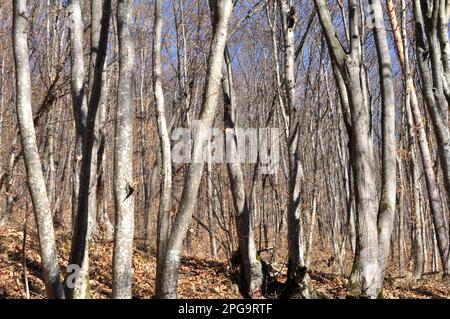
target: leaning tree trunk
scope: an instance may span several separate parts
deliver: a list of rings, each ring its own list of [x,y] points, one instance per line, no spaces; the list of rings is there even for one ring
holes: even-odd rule
[[[171,148],[165,112],[164,97],[162,86],[161,40],[161,36],[163,23],[162,16],[162,0],[155,0],[155,7],[154,19],[153,42],[153,77],[154,93],[157,111],[157,123],[160,142],[161,156],[162,163],[161,170],[162,185],[160,195],[160,205],[158,217],[157,248],[156,291],[156,296],[160,297],[165,294],[160,290],[164,285],[160,282],[163,278],[162,275],[169,231],[169,218],[171,206],[172,186]]]
[[[423,7],[426,3],[416,0],[413,2],[416,31],[416,55],[422,82],[424,98],[431,117],[438,146],[438,153],[442,169],[444,185],[447,193],[447,206],[450,200],[450,134],[448,124],[448,104],[444,92],[444,80],[440,49],[438,37],[438,5],[439,1],[434,1],[435,5],[433,9],[427,6]],[[444,276],[450,276],[449,247],[449,235],[448,226],[445,221],[444,213],[442,209],[432,210],[432,215],[436,234],[439,251],[444,272]],[[437,193],[436,200],[439,201]]]
[[[27,37],[28,12],[26,0],[15,0],[13,3],[13,45],[16,73],[16,100],[17,114],[24,158],[27,174],[27,179],[33,205],[35,212],[42,263],[43,277],[48,298],[56,298],[60,299],[64,298],[64,291],[61,283],[60,274],[58,269],[57,254],[52,221],[52,215],[48,199],[40,160],[36,140],[36,135],[34,126],[31,99],[31,79],[29,63]]]
[[[134,194],[137,186],[133,178],[133,130],[134,110],[133,91],[135,56],[134,42],[131,29],[132,24],[134,0],[123,0],[118,2],[117,17],[119,48],[119,77],[115,129],[114,176],[115,227],[113,263],[113,298],[123,299],[132,297],[132,264],[134,221]]]
[[[202,153],[203,149],[203,142],[205,139],[205,132],[211,127],[214,117],[218,101],[224,50],[227,39],[228,22],[232,13],[233,3],[231,0],[214,0],[215,4],[212,41],[210,49],[210,54],[208,62],[206,83],[202,107],[193,142],[193,152],[194,160],[189,164],[189,168],[186,175],[178,212],[175,218],[171,231],[167,247],[165,259],[165,264],[161,281],[163,284],[161,298],[168,298],[172,299],[177,297],[177,292],[178,270],[183,241],[186,236],[192,216],[202,175],[204,165],[203,161],[195,162],[195,157]]]

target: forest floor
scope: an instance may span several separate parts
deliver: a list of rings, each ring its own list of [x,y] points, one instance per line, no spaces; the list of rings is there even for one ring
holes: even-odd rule
[[[24,263],[26,263],[27,273],[31,298],[45,298],[44,285],[41,279],[41,271],[38,241],[35,233],[31,233],[27,236],[25,257],[23,253],[23,235],[22,231],[10,228],[0,227],[0,298],[25,298],[24,271]],[[190,257],[184,257],[181,261],[178,293],[180,298],[225,298],[241,298],[236,288],[232,281],[227,261],[219,261]],[[111,286],[112,242],[98,241],[92,241],[90,247],[90,272],[91,292],[93,298],[102,299],[111,297]],[[450,286],[437,279],[428,277],[415,284],[405,278],[388,277],[384,294],[385,298],[395,299],[402,298],[450,298]],[[142,245],[136,245],[134,252],[133,265],[133,296],[140,299],[149,298],[154,295],[155,263],[154,252],[147,249]],[[332,298],[345,298],[345,287],[348,280],[343,276],[327,272],[325,268],[326,260],[323,260],[323,266],[318,265],[310,274],[314,288],[325,293]],[[70,248],[70,239],[68,235],[58,234],[57,244],[60,269],[66,269]],[[283,269],[278,275],[277,279],[280,284],[286,279]]]

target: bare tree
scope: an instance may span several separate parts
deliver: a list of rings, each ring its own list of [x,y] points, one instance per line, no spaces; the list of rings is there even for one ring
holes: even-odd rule
[[[257,258],[257,253],[254,240],[252,219],[249,202],[249,197],[245,189],[244,177],[240,163],[230,160],[227,164],[228,173],[233,200],[233,204],[236,216],[236,231],[238,239],[241,271],[241,289],[244,296],[249,297],[261,293],[263,278],[261,263]],[[226,143],[227,151],[227,155],[232,159],[236,159],[238,155],[237,147],[236,126],[235,116],[236,106],[233,84],[232,71],[228,49],[226,48],[224,53],[225,57],[224,69],[222,72],[222,87],[224,98],[224,120],[225,130],[229,139]]]
[[[382,175],[381,194],[378,215],[378,262],[379,272],[377,282],[377,294],[382,290],[390,248],[391,238],[394,222],[396,203],[397,177],[396,168],[396,146],[395,123],[395,94],[393,80],[392,66],[384,21],[383,9],[379,0],[369,0],[374,20],[374,27],[373,29],[378,58],[379,74],[381,87],[382,109]]]
[[[285,293],[289,290],[298,292],[304,298],[310,298],[308,278],[304,256],[303,246],[301,240],[302,236],[301,231],[301,216],[300,205],[302,198],[302,193],[301,184],[303,176],[303,168],[300,157],[300,130],[299,113],[296,98],[295,57],[295,29],[297,22],[296,11],[290,0],[280,0],[280,8],[283,34],[284,44],[284,84],[286,95],[286,110],[282,110],[282,114],[286,114],[287,122],[287,140],[289,167],[289,195],[287,215],[288,213],[288,247],[289,251],[288,268],[288,278]],[[296,286],[294,291],[292,286]],[[301,291],[297,291],[299,287]]]
[[[338,39],[326,1],[322,0],[314,0],[324,35],[328,46],[337,86],[338,86],[341,99],[341,104],[346,121],[350,140],[350,160],[353,168],[356,209],[356,224],[357,234],[356,249],[352,272],[348,288],[351,295],[377,297],[377,291],[376,282],[378,266],[377,206],[377,194],[374,173],[373,144],[371,133],[370,111],[364,102],[363,89],[360,78],[361,72],[361,43],[359,27],[359,10],[356,0],[349,0],[348,8],[349,14],[350,50],[348,54]]]
[[[450,200],[450,133],[448,125],[448,102],[445,95],[445,76],[443,64],[448,62],[446,55],[442,53],[439,38],[439,28],[440,10],[447,10],[448,3],[441,1],[434,1],[431,7],[428,2],[418,0],[414,0],[413,4],[416,29],[416,57],[421,77],[424,97],[433,125],[439,151],[438,153],[443,174],[443,180],[447,195],[447,207]],[[448,225],[445,220],[444,212],[439,209],[432,211],[438,246],[445,276],[450,276],[450,263],[449,234]]]
[[[402,27],[399,26],[394,5],[392,0],[387,0],[388,15],[394,32],[394,38],[397,50],[397,54],[405,80],[406,92],[406,100],[405,107],[407,116],[409,131],[409,137],[414,143],[411,144],[413,149],[411,149],[414,190],[414,205],[415,248],[416,260],[415,265],[416,269],[414,278],[419,279],[424,271],[425,259],[425,248],[424,235],[422,232],[422,220],[420,202],[420,179],[416,159],[414,144],[417,143],[419,148],[427,187],[430,206],[433,215],[437,214],[442,216],[442,208],[439,197],[439,191],[433,167],[433,163],[431,155],[422,115],[420,109],[415,84],[411,72],[408,50],[408,38],[406,32],[406,6],[403,0],[402,1]]]
[[[169,216],[171,207],[172,185],[172,171],[171,148],[165,112],[164,97],[162,86],[161,43],[161,35],[163,22],[162,17],[162,0],[155,0],[154,24],[153,39],[153,76],[154,96],[156,101],[158,132],[160,140],[161,156],[162,163],[161,170],[162,185],[160,195],[160,205],[158,219],[157,267],[156,288],[156,297],[163,296],[161,289],[163,285],[160,281],[163,277],[160,275],[163,273],[164,259],[166,251],[169,232]]]
[[[113,266],[113,297],[118,299],[131,298],[132,294],[132,265],[134,222],[134,199],[137,186],[133,178],[133,129],[134,111],[133,91],[135,59],[134,42],[132,32],[133,0],[121,0],[118,2],[117,17],[119,48],[119,77],[115,129],[114,176],[115,227]]]
[[[218,101],[224,50],[227,38],[228,24],[233,8],[233,4],[231,0],[215,0],[214,11],[213,35],[208,63],[208,67],[206,83],[202,107],[193,142],[193,147],[192,154],[202,154],[204,135],[207,129],[211,127]],[[190,166],[186,175],[179,209],[172,226],[166,251],[165,262],[162,278],[163,285],[161,298],[176,298],[177,293],[178,270],[180,259],[180,255],[183,241],[187,233],[196,201],[199,186],[203,170],[204,163],[196,163],[194,162],[188,165]]]
[[[94,177],[90,175],[94,171],[92,167],[93,151],[95,140],[96,117],[102,94],[103,68],[106,57],[111,9],[111,0],[105,0],[103,6],[103,14],[101,22],[101,27],[99,45],[99,49],[96,56],[96,61],[92,91],[90,98],[86,117],[81,124],[83,127],[82,154],[80,159],[81,163],[79,174],[79,186],[74,225],[74,230],[71,249],[70,264],[77,264],[81,269],[74,288],[67,286],[67,293],[68,297],[77,298],[85,298],[89,296],[88,256],[89,224],[89,210],[92,206],[90,203],[91,182]],[[73,19],[71,36],[72,40],[72,74],[73,78],[72,83],[72,90],[74,98],[74,103],[79,103],[79,99],[86,99],[84,91],[84,68],[82,46],[82,30],[81,8],[78,0],[72,1],[72,11]],[[79,106],[75,106],[76,110],[75,112],[79,112]]]
[[[37,147],[35,130],[33,120],[31,98],[31,81],[28,52],[27,33],[29,15],[27,11],[27,4],[26,0],[13,0],[13,45],[16,73],[16,102],[17,114],[24,157],[27,174],[27,179],[36,218],[42,262],[43,274],[48,299],[49,298],[64,298],[64,294],[57,262],[57,254],[50,205],[47,195],[40,159]]]

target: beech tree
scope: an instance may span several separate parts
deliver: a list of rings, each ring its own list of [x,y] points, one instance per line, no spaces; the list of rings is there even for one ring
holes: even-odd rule
[[[117,104],[115,126],[114,175],[115,226],[113,268],[113,297],[121,299],[126,298],[130,299],[132,295],[132,264],[134,221],[134,205],[135,191],[137,186],[133,174],[133,124],[134,114],[133,91],[133,81],[135,62],[135,52],[132,31],[133,7],[133,0],[119,0],[117,11],[117,19],[119,46],[119,79],[117,91]]]
[[[360,78],[361,72],[361,45],[359,25],[359,9],[356,1],[350,0],[348,5],[350,50],[348,54],[338,39],[326,1],[320,0],[314,0],[324,35],[326,39],[341,100],[341,106],[347,122],[347,128],[350,141],[350,159],[353,170],[357,220],[356,229],[356,249],[352,272],[350,277],[349,290],[350,294],[373,297],[377,297],[378,247],[377,224],[377,195],[374,172],[373,143],[370,130],[370,110],[364,101],[362,84]]]
[[[109,281],[113,298],[151,297],[166,298],[197,296],[196,277],[218,276],[231,282],[200,291],[202,295],[256,298],[332,298],[380,298],[393,296],[388,281],[405,288],[414,282],[414,294],[426,295],[421,285],[448,280],[450,270],[449,185],[449,139],[448,114],[450,72],[448,30],[450,10],[449,1],[265,0],[149,1],[111,0],[32,1],[14,0],[0,5],[0,180],[0,232],[7,235],[2,255],[21,266],[14,272],[19,276],[3,276],[0,288],[13,289],[30,299],[35,286],[46,287],[46,297],[76,299],[108,295],[101,287]],[[29,271],[35,256],[34,238],[39,240],[41,271]],[[22,233],[22,251],[16,251],[12,242]],[[324,286],[322,276],[337,276]],[[29,220],[30,206],[34,210],[36,223]],[[65,266],[62,284],[58,264]],[[346,287],[333,287],[336,282],[347,282]],[[396,296],[408,288],[395,289]],[[203,267],[216,270],[203,274]]]
[[[201,154],[203,149],[203,144],[205,131],[211,127],[218,101],[224,50],[227,38],[228,24],[232,11],[233,5],[231,0],[216,0],[212,2],[214,6],[213,35],[208,62],[208,67],[205,91],[203,97],[202,107],[197,124],[197,129],[193,139],[192,154]],[[164,267],[161,280],[163,284],[161,298],[176,298],[177,292],[178,269],[180,260],[180,254],[183,241],[186,236],[192,215],[203,169],[204,163],[190,163],[186,176],[179,208],[171,229],[166,251]]]
[[[450,195],[450,134],[448,124],[448,109],[449,97],[448,93],[449,73],[448,27],[449,13],[449,4],[445,1],[435,1],[431,4],[415,0],[413,4],[416,27],[416,47],[417,51],[416,56],[423,87],[423,93],[426,103],[433,125],[437,141],[440,163],[443,174],[444,185],[447,193],[447,208]],[[441,209],[433,210],[433,218],[440,255],[444,270],[444,275],[448,277],[450,273],[449,234],[448,225]]]
[[[57,256],[52,217],[41,165],[36,139],[36,135],[33,120],[31,93],[32,90],[28,52],[28,19],[29,17],[26,0],[13,0],[13,45],[16,75],[16,108],[25,163],[27,174],[27,180],[35,214],[36,223],[38,231],[40,248],[42,261],[43,277],[45,284],[48,298],[64,298],[64,294],[57,262]]]
[[[172,185],[172,171],[171,148],[165,113],[164,96],[162,88],[162,84],[161,48],[162,16],[162,0],[156,0],[155,3],[154,29],[153,34],[153,73],[154,93],[158,115],[158,131],[160,138],[162,165],[161,175],[162,181],[162,186],[160,196],[160,205],[158,219],[158,259],[156,289],[156,296],[164,295],[160,290],[162,286],[161,282],[163,270],[164,262],[164,258],[166,251],[169,228],[169,216],[171,207]]]
[[[92,89],[87,110],[84,110],[86,102],[84,71],[85,71],[82,38],[83,26],[80,3],[76,1],[71,2],[73,19],[71,32],[72,80],[72,92],[74,108],[74,118],[81,123],[77,123],[77,133],[82,135],[81,140],[82,154],[78,161],[80,161],[80,169],[74,173],[80,176],[73,179],[79,179],[78,185],[76,205],[76,212],[74,216],[73,235],[70,260],[70,264],[74,264],[80,266],[80,272],[73,288],[67,286],[67,296],[73,298],[89,298],[89,277],[88,270],[89,266],[88,245],[90,234],[90,229],[96,218],[91,218],[91,223],[89,223],[90,212],[96,204],[91,202],[96,199],[91,194],[96,191],[91,188],[92,182],[96,180],[94,173],[97,165],[93,165],[95,139],[96,119],[102,93],[103,69],[106,57],[111,9],[111,0],[105,0],[102,7],[101,29],[95,51],[95,62],[93,74]],[[77,137],[76,150],[80,146]],[[82,127],[82,133],[78,132]]]

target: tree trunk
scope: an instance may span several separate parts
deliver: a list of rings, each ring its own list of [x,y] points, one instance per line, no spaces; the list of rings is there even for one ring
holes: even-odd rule
[[[289,297],[294,292],[300,294],[302,298],[310,298],[309,285],[309,278],[305,270],[306,268],[302,243],[300,202],[302,198],[301,181],[303,177],[303,168],[300,159],[300,143],[299,112],[296,103],[295,54],[295,40],[294,36],[296,21],[295,10],[289,0],[282,0],[280,5],[284,43],[284,80],[286,95],[286,102],[288,125],[288,135],[289,179],[288,184],[289,194],[287,215],[288,221],[288,248],[289,252],[287,281],[285,291],[285,297]]]
[[[423,92],[427,107],[431,117],[438,146],[438,153],[443,174],[444,185],[447,193],[447,206],[450,199],[450,134],[448,126],[448,104],[444,96],[443,77],[443,71],[440,50],[437,33],[438,7],[434,7],[430,13],[428,8],[423,8],[424,3],[418,0],[414,0],[414,12],[416,27],[416,55],[423,86]],[[439,197],[439,189],[434,189],[435,193],[430,198],[430,202],[435,200],[436,207],[432,211],[434,226],[436,232],[437,242],[445,276],[450,276],[449,247],[449,237],[448,226],[445,222],[444,213],[442,209]],[[428,40],[428,47],[425,41]]]
[[[396,205],[396,147],[395,124],[395,96],[393,80],[392,67],[385,26],[383,11],[380,0],[369,0],[375,21],[374,32],[375,44],[376,44],[381,85],[382,111],[382,176],[381,195],[378,214],[378,262],[379,272],[377,282],[379,294],[382,290],[387,264],[394,221]]]
[[[208,190],[208,218],[210,241],[210,250],[212,259],[217,259],[217,249],[216,232],[215,207],[216,207],[215,202],[215,196],[212,194],[216,192],[213,188],[211,180],[212,178],[212,165],[208,161],[207,168],[208,174],[207,176],[208,180],[207,184]]]
[[[346,119],[350,118],[350,122],[346,124],[350,140],[350,161],[352,165],[356,208],[356,251],[349,283],[348,292],[350,296],[357,296],[365,298],[375,298],[377,294],[376,280],[378,272],[378,247],[377,224],[377,196],[374,173],[373,144],[371,136],[371,117],[370,110],[364,103],[361,79],[361,48],[357,1],[349,0],[350,34],[350,53],[347,54],[336,36],[332,19],[325,0],[314,0],[324,35],[329,49],[336,81],[339,88],[343,110]]]
[[[153,37],[153,75],[154,95],[156,103],[158,131],[160,141],[161,157],[161,176],[162,182],[160,196],[160,204],[158,216],[157,250],[156,286],[155,291],[156,297],[162,297],[164,294],[162,290],[163,284],[161,283],[164,264],[164,260],[166,252],[169,233],[169,222],[171,206],[172,186],[172,172],[171,147],[165,112],[164,97],[162,86],[161,40],[161,36],[163,23],[162,16],[162,0],[155,0],[154,24]]]
[[[130,299],[132,295],[132,266],[134,221],[134,200],[135,190],[137,186],[133,178],[133,131],[134,109],[133,91],[135,59],[135,52],[132,31],[134,0],[123,0],[118,2],[117,17],[119,48],[119,76],[115,130],[114,175],[115,228],[113,266],[113,298],[120,299]]]
[[[89,210],[92,206],[90,199],[91,174],[94,170],[92,168],[93,149],[95,141],[95,137],[96,117],[102,94],[103,67],[106,57],[111,7],[111,0],[105,0],[103,8],[103,14],[99,49],[96,62],[96,68],[94,74],[94,83],[89,101],[89,105],[86,118],[82,119],[83,133],[82,149],[81,166],[79,173],[79,187],[78,194],[70,259],[69,264],[74,264],[80,266],[80,272],[78,277],[76,278],[75,287],[67,287],[66,292],[68,298],[89,298],[88,257],[89,221]],[[72,90],[74,98],[74,106],[78,111],[79,107],[80,99],[87,100],[84,91],[84,70],[82,38],[83,33],[81,12],[81,8],[78,0],[72,0],[71,5],[73,21],[71,26],[72,68]]]
[[[238,239],[241,277],[241,291],[243,296],[251,298],[255,294],[261,293],[263,278],[262,270],[260,260],[258,262],[251,219],[251,212],[248,201],[248,196],[245,190],[244,177],[241,165],[237,160],[238,155],[236,129],[237,124],[235,121],[235,100],[231,64],[227,47],[224,52],[224,67],[222,73],[222,87],[224,99],[224,121],[226,136],[226,145],[227,163],[227,167],[236,219],[236,231]]]
[[[227,38],[228,24],[229,19],[232,13],[233,4],[231,0],[214,0],[215,4],[213,30],[213,34],[208,64],[206,84],[203,103],[193,143],[193,150],[192,155],[201,154],[203,147],[204,135],[205,131],[211,127],[217,105],[219,93],[223,55]],[[204,163],[193,162],[189,166],[186,176],[181,198],[179,209],[173,224],[168,243],[166,252],[164,269],[161,280],[163,284],[161,298],[176,298],[177,294],[178,269],[183,241],[186,236],[196,201],[198,191],[203,169]]]
[[[33,122],[33,117],[31,101],[31,79],[29,63],[27,37],[28,12],[26,0],[15,0],[13,3],[13,45],[16,73],[16,97],[17,117],[19,125],[23,152],[27,174],[27,179],[36,218],[44,281],[48,298],[53,298],[64,299],[64,291],[61,283],[57,260],[57,254],[52,221],[52,215],[47,195],[41,164],[37,147],[35,130]]]

